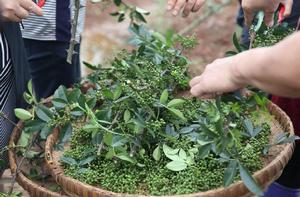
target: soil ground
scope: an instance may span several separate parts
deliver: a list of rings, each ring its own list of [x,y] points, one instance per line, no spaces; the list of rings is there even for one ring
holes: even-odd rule
[[[114,10],[111,6],[105,3],[97,4],[88,3],[86,24],[82,39],[81,54],[82,60],[96,64],[100,63],[104,63],[109,59],[119,50],[123,48],[128,48],[127,41],[129,37],[128,28],[128,22],[118,23],[116,19],[109,15],[110,12]],[[218,13],[212,16],[189,33],[190,35],[194,34],[199,41],[199,45],[193,50],[186,54],[191,59],[191,74],[194,75],[201,73],[205,65],[217,58],[223,57],[225,52],[232,49],[231,39],[233,32],[237,30],[235,19],[238,7],[237,1],[233,1],[233,3],[223,9]],[[157,31],[163,32],[167,29],[172,28],[176,31],[182,30],[194,20],[200,17],[203,12],[208,9],[206,5],[200,12],[192,14],[189,18],[174,17],[165,11],[166,4],[166,0],[161,0],[143,1],[133,0],[132,3],[136,3],[141,7],[151,12],[149,19],[148,17],[149,26]],[[4,189],[8,189],[11,178],[10,172],[8,169],[0,180],[0,191]],[[19,187],[16,183],[15,190],[23,192],[24,197],[30,196]],[[90,72],[85,68],[83,68],[83,76]]]

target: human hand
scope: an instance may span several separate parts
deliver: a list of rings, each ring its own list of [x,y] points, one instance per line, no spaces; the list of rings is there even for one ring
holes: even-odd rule
[[[234,91],[243,87],[243,84],[238,81],[236,77],[236,72],[234,68],[238,61],[235,57],[228,57],[226,58],[218,59],[211,63],[212,64],[207,65],[202,75],[196,77],[191,80],[190,83],[191,90],[190,91],[192,95],[196,97],[207,98],[212,98],[216,96],[225,92],[230,92]]]
[[[37,14],[35,15],[43,16],[42,9],[35,4],[32,0],[0,0],[0,16],[1,20],[6,21],[10,21],[19,22],[23,19],[27,18],[28,17],[30,12]]]
[[[177,16],[182,8],[183,8],[183,16],[186,17],[191,13],[189,12],[196,12],[202,7],[205,2],[205,0],[168,0],[168,5],[167,10],[172,11],[172,14],[175,16]]]
[[[266,25],[270,27],[273,26],[274,22],[274,14],[278,8],[280,3],[284,5],[285,7],[284,17],[286,17],[290,15],[292,9],[293,1],[294,0],[242,0],[242,7],[244,11],[245,20],[246,26],[250,27],[254,18],[256,12],[260,10],[264,11],[265,16],[264,17],[264,21]]]

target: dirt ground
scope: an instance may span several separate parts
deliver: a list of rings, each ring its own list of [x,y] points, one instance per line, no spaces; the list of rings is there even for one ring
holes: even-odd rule
[[[87,8],[87,16],[85,29],[83,36],[81,50],[81,59],[94,64],[103,63],[114,56],[117,51],[123,48],[128,48],[127,41],[129,37],[128,28],[128,22],[118,23],[116,19],[108,14],[115,9],[109,5],[105,5],[105,3],[97,4],[88,3]],[[235,2],[220,11],[219,13],[211,17],[188,34],[194,34],[199,41],[199,45],[193,50],[186,54],[191,59],[191,73],[194,75],[201,73],[205,65],[217,58],[222,57],[226,51],[232,49],[231,39],[233,32],[237,30],[235,23],[235,19],[238,7],[237,1],[232,1]],[[157,31],[163,32],[167,29],[172,28],[179,32],[194,20],[200,17],[202,13],[207,7],[202,8],[200,12],[192,14],[189,18],[174,17],[165,10],[166,4],[166,0],[160,0],[142,1],[134,0],[129,2],[134,2],[144,9],[150,11],[151,15],[147,19],[151,28]],[[8,188],[11,177],[8,169],[0,181],[0,191],[4,188]],[[85,68],[83,68],[83,76],[90,72]],[[16,184],[16,191],[22,191],[21,187]],[[26,197],[29,195],[24,193]]]
[[[108,14],[114,10],[112,5],[107,5],[107,10],[103,4],[96,4],[88,3],[87,9],[88,7],[86,26],[85,32],[84,30],[81,54],[82,60],[95,64],[102,63],[113,56],[119,49],[128,47],[127,41],[129,37],[128,28],[128,21],[120,23],[118,23],[116,19]],[[239,5],[235,0],[233,3],[223,9],[218,13],[212,16],[196,28],[191,31],[188,35],[195,35],[199,41],[199,45],[194,49],[186,54],[192,62],[191,69],[193,75],[198,74],[203,70],[203,66],[217,58],[224,56],[224,53],[232,48],[231,40],[233,32],[237,30],[235,19]],[[151,12],[150,16],[147,19],[150,28],[160,32],[165,32],[167,29],[174,28],[176,33],[183,29],[192,22],[203,15],[204,11],[208,9],[206,5],[199,12],[191,14],[188,18],[183,18],[179,16],[173,17],[170,13],[166,12],[166,0],[141,1],[135,0],[129,2],[135,2],[142,8]],[[83,75],[88,72],[83,68]]]

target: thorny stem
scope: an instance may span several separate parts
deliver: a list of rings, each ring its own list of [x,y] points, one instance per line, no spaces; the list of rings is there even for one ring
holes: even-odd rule
[[[74,7],[75,5],[74,12],[74,16],[72,20],[71,27],[71,38],[69,48],[68,50],[67,61],[70,64],[72,64],[72,60],[74,52],[74,50],[76,43],[76,33],[78,24],[79,12],[81,8],[80,0],[74,0]]]
[[[24,156],[17,165],[17,167],[13,175],[13,180],[12,178],[10,189],[8,194],[11,195],[13,191],[14,187],[14,185],[16,181],[17,176],[20,171],[20,169],[25,159],[25,156]],[[32,147],[38,136],[39,135],[35,135],[31,141],[29,146],[26,148],[25,153],[26,154]],[[24,131],[22,130],[21,130],[22,132]]]
[[[256,34],[256,32],[254,31],[250,31],[250,42],[249,49],[252,49],[253,48],[253,44],[255,40]]]
[[[9,119],[7,115],[5,115],[1,110],[0,115],[0,117],[4,118],[6,120],[10,123],[17,128],[19,128],[17,129],[23,131],[22,128],[19,127],[16,123]]]

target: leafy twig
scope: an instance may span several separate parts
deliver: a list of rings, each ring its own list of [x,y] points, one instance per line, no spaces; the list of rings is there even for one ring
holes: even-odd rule
[[[20,167],[21,168],[24,161],[26,157],[24,156],[23,156],[19,163],[18,162],[17,167],[14,174],[13,173],[13,178],[11,182],[10,190],[9,190],[8,194],[11,195],[13,191],[14,185],[16,181],[17,176],[20,171]],[[31,149],[38,136],[38,134],[36,134],[31,141],[29,146],[26,149],[24,153],[25,154]],[[21,130],[22,132],[24,131],[22,130]]]

